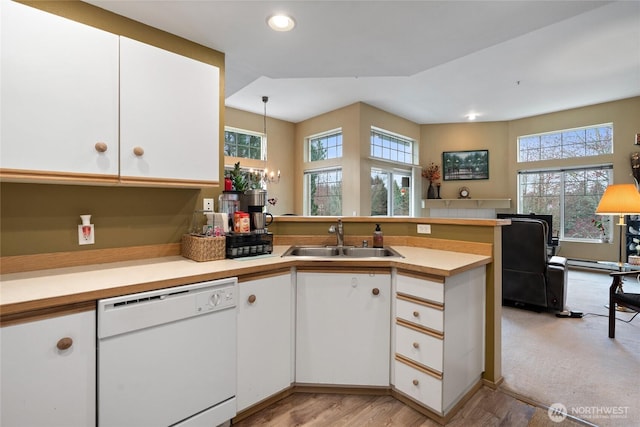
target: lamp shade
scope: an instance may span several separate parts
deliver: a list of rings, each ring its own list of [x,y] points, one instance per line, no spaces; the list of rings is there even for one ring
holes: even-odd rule
[[[616,185],[611,185],[607,187],[599,203],[595,212],[596,214],[605,215],[621,215],[640,214],[640,194],[634,184],[618,184]]]

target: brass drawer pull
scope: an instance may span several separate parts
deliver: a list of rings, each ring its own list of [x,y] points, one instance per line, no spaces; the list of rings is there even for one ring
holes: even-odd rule
[[[253,294],[248,297],[248,302],[251,304],[253,304],[256,300],[257,299],[255,295]]]
[[[138,146],[133,149],[133,152],[135,156],[140,157],[144,155],[144,150],[143,148]]]
[[[420,314],[418,311],[414,311],[413,314],[414,317],[418,318]]]
[[[375,288],[372,290],[372,294],[377,296],[377,294],[378,296],[380,292],[378,288]]]
[[[108,147],[106,143],[102,142],[97,142],[95,145],[95,150],[98,152],[103,153],[107,151]]]
[[[412,382],[414,386],[418,386],[419,385],[419,381],[416,379],[415,378]]]
[[[419,347],[419,343],[417,342],[413,342],[413,345],[412,343],[413,348],[418,349]]]

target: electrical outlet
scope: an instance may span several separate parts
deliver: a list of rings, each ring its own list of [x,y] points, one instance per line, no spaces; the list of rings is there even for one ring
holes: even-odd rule
[[[210,198],[204,198],[203,201],[203,210],[205,211],[209,211],[213,212],[214,210],[214,199]]]
[[[418,224],[417,227],[417,233],[422,234],[430,234],[431,232],[431,225],[429,224]]]
[[[94,224],[87,225],[78,225],[78,244],[82,245],[95,244],[95,235]]]

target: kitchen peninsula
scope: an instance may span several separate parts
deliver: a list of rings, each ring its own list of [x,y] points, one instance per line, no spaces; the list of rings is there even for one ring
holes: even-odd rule
[[[398,251],[405,258],[329,260],[280,257],[292,242],[310,244],[333,244],[334,236],[327,233],[326,225],[335,222],[336,218],[277,217],[273,227],[276,237],[273,255],[239,260],[223,260],[199,263],[174,255],[156,258],[2,274],[1,293],[2,327],[77,312],[95,311],[95,301],[99,299],[227,277],[238,277],[240,284],[239,316],[250,304],[244,302],[243,288],[265,305],[264,294],[274,279],[287,289],[295,289],[295,277],[324,275],[345,276],[349,283],[359,283],[364,289],[369,275],[385,278],[388,285],[376,287],[376,295],[398,320],[390,318],[387,308],[387,328],[391,328],[391,353],[384,363],[394,364],[396,376],[382,387],[382,393],[392,391],[398,398],[443,422],[451,416],[464,397],[473,394],[481,376],[486,384],[496,384],[500,381],[499,362],[499,326],[496,340],[494,321],[499,304],[495,304],[494,277],[497,270],[495,256],[499,249],[500,226],[509,222],[502,220],[451,220],[420,218],[343,218],[345,226],[345,244],[362,243],[374,222],[380,223],[385,233],[385,244]],[[454,353],[448,353],[448,343],[454,341],[454,328],[447,325],[448,314],[469,312],[477,318],[465,320],[477,326],[478,345],[474,347],[477,371],[453,388],[447,384],[455,377],[447,373],[447,362]],[[282,384],[255,396],[246,396],[239,378],[238,393],[238,414],[248,413],[275,398],[309,384],[297,384],[295,376],[289,368],[290,376],[283,391]],[[441,347],[444,360],[412,362],[414,357],[398,349],[407,338],[415,349],[419,339],[431,340]],[[422,237],[413,232],[418,223],[431,225],[431,237]],[[433,400],[411,390],[422,387],[430,390],[435,386],[439,391],[426,394],[441,397]],[[432,314],[444,320],[445,324],[429,324]],[[346,386],[360,387],[368,385],[346,379]],[[462,303],[476,307],[476,311],[460,309]],[[242,330],[239,326],[238,346],[243,342]],[[435,291],[423,298],[418,293]],[[425,318],[410,317],[423,312]],[[7,258],[3,268],[13,264]],[[292,325],[303,320],[293,317]],[[239,368],[244,365],[239,353]],[[466,302],[458,299],[467,295]],[[413,333],[417,338],[405,337]],[[487,327],[483,334],[483,321]]]

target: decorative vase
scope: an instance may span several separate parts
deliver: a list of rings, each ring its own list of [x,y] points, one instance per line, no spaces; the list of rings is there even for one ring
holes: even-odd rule
[[[436,188],[437,190],[437,197],[435,198],[440,199],[441,199],[440,192],[441,187],[440,184],[437,184]]]
[[[429,186],[427,192],[427,199],[435,199],[436,197],[436,190],[434,186],[433,185],[432,181],[429,181]]]

